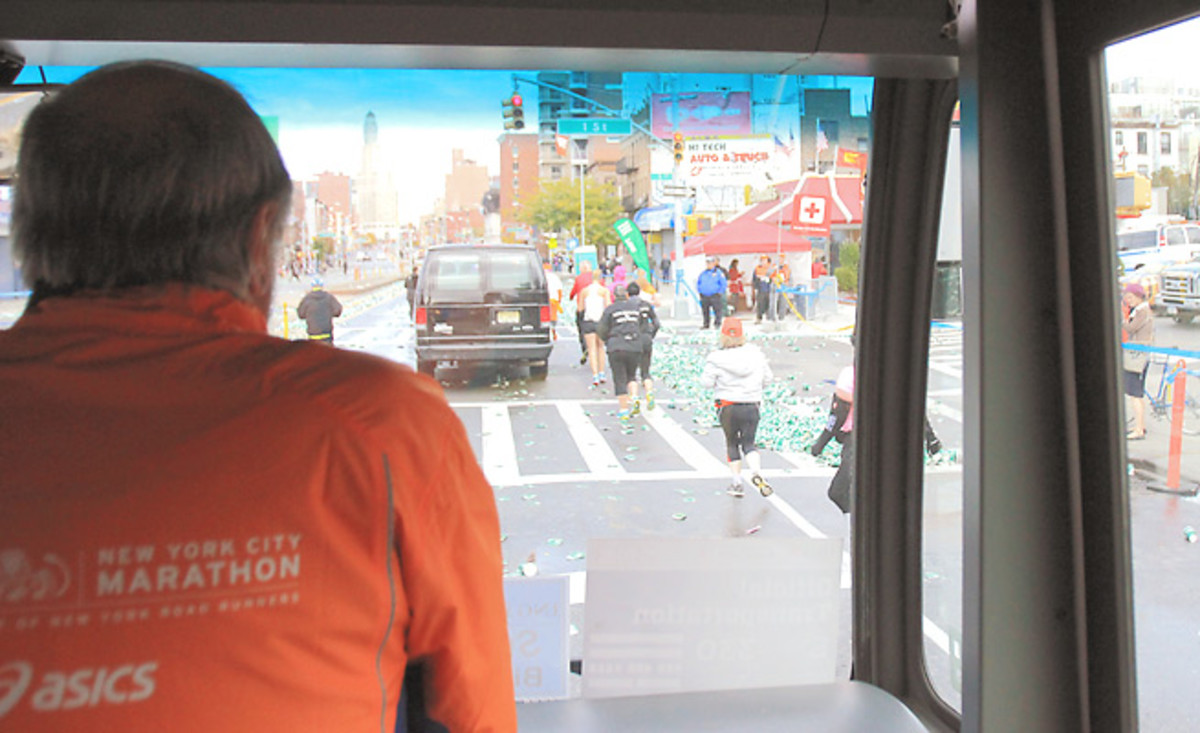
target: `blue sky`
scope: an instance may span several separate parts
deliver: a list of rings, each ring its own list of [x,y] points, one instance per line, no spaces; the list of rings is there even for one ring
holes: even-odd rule
[[[503,132],[500,101],[512,95],[515,75],[533,77],[536,72],[502,71],[274,68],[212,68],[204,69],[234,85],[261,115],[279,117],[279,145],[293,179],[307,180],[326,170],[354,175],[360,170],[364,120],[368,110],[376,114],[382,158],[400,194],[402,220],[413,221],[432,210],[450,170],[453,148],[462,148],[467,157],[485,165],[494,176],[499,170],[498,138]],[[756,98],[774,98],[777,85],[774,78],[732,74],[679,75],[626,74],[626,112],[642,106],[629,98],[659,90],[664,80],[682,90],[758,89]],[[806,76],[802,82],[809,87],[850,87],[854,114],[866,114],[872,80]],[[46,81],[67,84],[88,71],[89,67],[45,67]],[[536,89],[522,82],[518,90],[526,99],[526,131],[536,130]],[[798,78],[789,77],[786,86],[778,85],[779,102],[795,104]],[[42,79],[38,68],[25,68],[17,82],[36,83]]]

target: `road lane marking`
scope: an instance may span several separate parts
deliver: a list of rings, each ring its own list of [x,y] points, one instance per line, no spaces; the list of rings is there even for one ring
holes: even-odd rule
[[[490,483],[494,485],[508,485],[519,482],[520,476],[511,421],[507,405],[488,404],[481,409],[482,468]]]
[[[601,433],[585,412],[582,404],[575,402],[560,402],[556,406],[584,460],[591,474],[616,475],[623,477],[627,473]]]
[[[678,470],[629,472],[624,469],[586,473],[580,472],[552,474],[534,474],[522,475],[504,485],[544,485],[564,483],[575,483],[580,484],[667,481],[680,482],[719,479],[728,479],[730,475],[727,468],[722,468],[718,471]],[[832,475],[830,471],[822,469],[818,471],[805,471],[798,469],[765,469],[759,473],[768,478],[812,478]]]
[[[960,368],[954,368],[937,362],[931,361],[929,367],[931,370],[940,372],[947,375],[960,379],[963,377],[963,370]]]
[[[964,422],[964,416],[962,411],[943,404],[935,404],[927,406],[928,411],[935,414],[940,415],[960,423]]]
[[[713,472],[728,473],[727,465],[714,456],[698,441],[690,435],[686,431],[679,423],[657,411],[644,411],[642,415],[647,423],[660,434],[672,449],[690,466],[698,471],[709,473]]]

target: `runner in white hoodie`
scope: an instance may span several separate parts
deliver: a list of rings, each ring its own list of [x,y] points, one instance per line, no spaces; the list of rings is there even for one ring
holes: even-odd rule
[[[772,373],[765,356],[757,346],[747,345],[741,320],[735,317],[726,317],[722,322],[719,340],[722,348],[709,354],[701,376],[701,385],[714,390],[720,422],[726,438],[728,463],[734,479],[727,493],[740,498],[744,494],[741,464],[743,457],[751,471],[751,483],[766,497],[774,491],[760,474],[761,462],[755,444],[755,435],[760,416],[759,407],[766,382],[772,378]]]

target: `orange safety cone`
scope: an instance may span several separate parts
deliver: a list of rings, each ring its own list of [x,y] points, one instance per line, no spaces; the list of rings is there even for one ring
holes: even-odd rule
[[[1169,442],[1168,471],[1166,486],[1153,484],[1147,487],[1158,492],[1195,496],[1200,492],[1200,485],[1186,490],[1180,488],[1182,433],[1186,392],[1186,362],[1179,359],[1173,385],[1173,396],[1171,412],[1171,426]]]

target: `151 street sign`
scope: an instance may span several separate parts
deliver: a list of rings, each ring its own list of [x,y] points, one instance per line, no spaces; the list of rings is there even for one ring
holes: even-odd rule
[[[561,119],[557,121],[557,133],[563,135],[590,135],[627,136],[632,133],[632,125],[630,120],[613,118],[584,118],[582,119]]]

